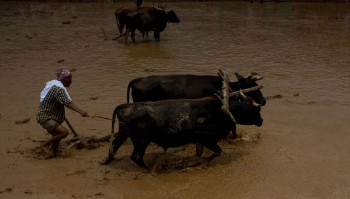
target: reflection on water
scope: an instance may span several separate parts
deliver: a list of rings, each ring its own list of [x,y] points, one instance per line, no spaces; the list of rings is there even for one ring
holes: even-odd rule
[[[255,71],[265,76],[264,82],[267,94],[284,93],[290,95],[297,93],[311,101],[336,102],[348,104],[348,91],[347,84],[350,77],[349,67],[350,59],[350,10],[349,4],[327,3],[282,3],[277,5],[272,3],[259,4],[241,3],[217,3],[209,2],[168,4],[167,8],[174,9],[182,22],[178,24],[169,24],[162,34],[160,43],[154,42],[152,32],[148,38],[142,38],[141,33],[136,33],[136,44],[125,45],[123,38],[117,41],[111,40],[117,33],[113,10],[121,6],[132,7],[132,3],[52,3],[0,2],[0,26],[3,38],[0,46],[1,60],[6,57],[6,62],[0,61],[1,71],[10,71],[17,67],[24,65],[37,70],[50,69],[57,64],[57,60],[64,60],[64,65],[77,69],[78,78],[91,80],[92,84],[101,85],[103,91],[109,92],[109,88],[123,94],[128,81],[137,77],[156,74],[216,74],[218,69],[222,69],[232,76],[236,71],[245,74]],[[108,40],[104,42],[104,37],[101,28],[105,30]],[[3,79],[1,85],[9,80]],[[27,70],[26,66],[21,70]],[[97,81],[96,76],[100,77]]]

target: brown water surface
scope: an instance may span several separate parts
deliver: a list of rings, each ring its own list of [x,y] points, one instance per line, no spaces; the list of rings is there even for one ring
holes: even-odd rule
[[[135,6],[130,3],[62,3],[0,2],[0,70],[1,74],[0,83],[0,159],[0,198],[170,198],[350,198],[350,149],[349,145],[350,97],[350,5],[341,3],[282,3],[277,5],[272,3],[259,4],[220,2],[200,2],[168,3],[166,9],[174,9],[181,21],[179,24],[169,24],[160,37],[161,42],[155,42],[151,33],[148,39],[136,32],[136,44],[125,45],[125,40],[111,41],[117,34],[117,28],[113,12],[115,8]],[[126,88],[129,81],[134,78],[157,74],[198,74],[215,75],[220,68],[234,80],[234,71],[246,76],[251,72],[259,72],[265,78],[258,83],[264,85],[263,94],[267,96],[281,95],[282,98],[270,98],[261,113],[264,119],[263,127],[237,126],[242,139],[233,143],[225,141],[219,144],[223,149],[223,154],[211,162],[191,167],[194,145],[170,150],[166,155],[156,146],[152,145],[147,149],[145,161],[154,171],[150,173],[139,168],[129,159],[133,146],[127,142],[116,155],[117,160],[107,167],[98,164],[108,153],[108,143],[95,150],[76,150],[67,158],[60,157],[48,160],[37,160],[31,151],[50,136],[35,122],[35,115],[39,102],[39,95],[46,82],[55,78],[55,72],[61,64],[73,71],[73,83],[69,91],[74,101],[91,115],[99,115],[110,117],[115,106],[126,102]],[[94,118],[82,118],[74,112],[67,111],[67,116],[80,134],[102,136],[110,134],[110,121]],[[15,121],[30,117],[30,122],[18,126]],[[107,37],[105,41],[103,31]]]

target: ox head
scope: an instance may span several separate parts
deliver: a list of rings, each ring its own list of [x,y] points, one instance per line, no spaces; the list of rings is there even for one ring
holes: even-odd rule
[[[255,82],[262,79],[263,77],[258,75],[257,73],[252,73],[246,78],[237,73],[235,73],[236,76],[239,81],[240,89],[244,89],[254,87],[259,85]],[[256,90],[248,93],[246,93],[246,95],[254,99],[256,102],[257,103],[263,106],[266,104],[266,100],[260,90]]]
[[[263,118],[262,120],[260,113],[261,109],[259,106],[255,106],[253,103],[246,101],[242,101],[244,102],[230,102],[229,108],[231,113],[237,122],[238,124],[247,125],[252,125],[261,126],[263,122]]]
[[[181,22],[180,21],[179,19],[175,13],[175,11],[173,10],[171,10],[167,12],[168,22],[177,23]]]

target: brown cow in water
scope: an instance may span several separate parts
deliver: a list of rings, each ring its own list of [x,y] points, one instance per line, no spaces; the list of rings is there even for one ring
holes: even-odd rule
[[[120,35],[113,40],[115,40],[125,35],[126,42],[131,31],[131,37],[134,43],[135,41],[135,33],[136,29],[140,31],[143,35],[149,31],[153,31],[155,40],[158,41],[160,40],[160,33],[166,28],[167,22],[179,23],[180,21],[179,19],[173,10],[167,11],[167,12],[163,9],[152,7],[138,7],[134,9],[126,9],[120,8],[115,11],[116,18]],[[124,26],[126,26],[126,31],[127,32],[123,33]]]
[[[134,9],[125,9],[122,7],[115,10],[115,15],[119,32],[122,37],[124,35],[123,32],[126,22],[128,18],[125,16],[130,12],[136,11],[139,7],[138,7]],[[141,32],[144,38],[145,33],[146,32]],[[147,33],[147,38],[148,36],[148,31]],[[116,40],[115,38],[114,40]]]

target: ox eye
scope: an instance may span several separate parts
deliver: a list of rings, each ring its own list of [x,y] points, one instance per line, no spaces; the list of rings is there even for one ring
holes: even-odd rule
[[[205,123],[203,122],[207,119],[206,118],[200,117],[197,119],[197,123]]]

